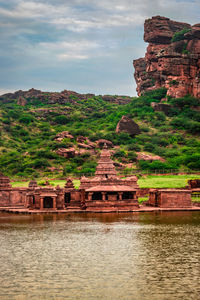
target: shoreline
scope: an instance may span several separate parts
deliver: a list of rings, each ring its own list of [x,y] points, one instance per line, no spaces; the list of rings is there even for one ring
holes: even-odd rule
[[[90,213],[117,213],[115,214],[122,213],[129,213],[134,212],[132,213],[149,212],[155,212],[176,211],[200,211],[200,207],[196,206],[181,208],[168,208],[152,207],[142,206],[138,209],[130,210],[80,210],[76,209],[62,210],[51,210],[53,209],[46,210],[31,210],[23,208],[5,207],[0,207],[0,213],[21,214],[30,215],[57,214],[61,214],[80,213],[85,213],[83,214]]]

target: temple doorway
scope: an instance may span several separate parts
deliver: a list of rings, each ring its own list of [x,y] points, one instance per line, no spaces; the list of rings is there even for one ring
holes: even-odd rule
[[[53,198],[51,197],[44,197],[43,207],[46,208],[53,208]]]
[[[65,201],[65,205],[69,204],[71,200],[71,193],[67,192],[69,193],[65,193],[65,199],[64,197]]]
[[[102,200],[102,193],[100,192],[94,192],[92,196],[92,200]]]
[[[133,193],[131,192],[124,192],[122,196],[122,199],[125,200],[133,199]]]

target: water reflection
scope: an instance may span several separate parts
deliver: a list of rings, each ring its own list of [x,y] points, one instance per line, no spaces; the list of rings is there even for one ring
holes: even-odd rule
[[[18,215],[0,214],[0,241],[1,245],[0,258],[0,299],[127,299],[171,300],[176,299],[199,299],[200,291],[199,285],[200,263],[199,239],[200,235],[200,212],[165,212],[164,213],[112,214],[85,214],[55,215]]]

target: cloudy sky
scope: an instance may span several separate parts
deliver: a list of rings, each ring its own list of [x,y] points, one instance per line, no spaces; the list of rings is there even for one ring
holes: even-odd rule
[[[178,21],[187,22],[191,24],[200,23],[200,0],[194,0],[65,0],[0,0],[0,94],[21,89],[26,90],[32,87],[46,91],[60,91],[65,89],[72,90],[82,93],[136,95],[132,60],[144,56],[146,45],[143,40],[143,24],[145,19],[157,15],[165,16]]]

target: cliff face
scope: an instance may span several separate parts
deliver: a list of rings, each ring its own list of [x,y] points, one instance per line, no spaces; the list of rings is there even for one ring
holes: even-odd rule
[[[136,59],[133,63],[135,70],[135,74],[134,74],[137,85],[138,96],[149,90],[165,87],[168,89],[168,95],[177,98],[190,94],[200,99],[200,23],[193,26],[186,23],[176,22],[164,17],[157,16],[150,19],[146,20],[144,26],[144,41],[149,43],[146,53],[144,58]]]

